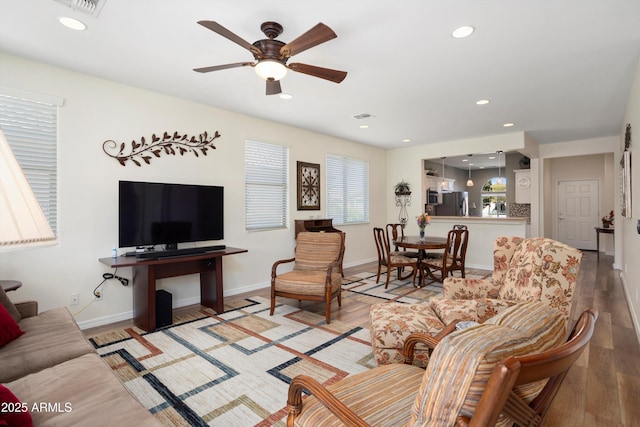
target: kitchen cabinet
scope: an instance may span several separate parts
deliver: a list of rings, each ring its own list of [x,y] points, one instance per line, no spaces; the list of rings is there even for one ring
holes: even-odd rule
[[[454,185],[455,181],[454,179],[442,178],[440,181],[440,188],[442,192],[451,192],[455,191]],[[442,184],[443,180],[445,182],[444,187]]]
[[[451,179],[434,176],[426,176],[424,183],[425,191],[429,189],[438,191],[440,194],[442,191],[446,192],[450,192],[455,191],[454,185],[455,181],[454,179]],[[444,187],[442,184],[443,180],[445,183]]]
[[[426,204],[427,202],[426,198],[426,194],[428,190],[436,191],[438,194],[438,204],[442,204],[442,192],[451,192],[455,191],[454,184],[456,180],[429,175],[424,174],[423,178],[423,203]],[[445,183],[444,187],[442,184],[443,180]]]
[[[520,170],[514,170],[515,176],[515,202],[519,204],[526,204],[531,203],[531,177],[529,169],[522,169]]]
[[[438,177],[434,176],[426,175],[424,188],[425,186],[425,191],[429,189],[434,190],[439,190],[439,184]]]

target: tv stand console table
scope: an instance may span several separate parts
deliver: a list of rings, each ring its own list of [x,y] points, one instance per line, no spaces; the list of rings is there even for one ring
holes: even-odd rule
[[[197,254],[175,257],[152,259],[141,259],[134,257],[123,257],[99,258],[100,262],[112,268],[132,267],[133,273],[133,302],[134,324],[141,329],[150,332],[156,330],[156,280],[198,273],[200,274],[200,296],[202,305],[213,309],[218,313],[224,313],[223,289],[222,256],[248,252],[244,249],[227,247],[226,249]]]

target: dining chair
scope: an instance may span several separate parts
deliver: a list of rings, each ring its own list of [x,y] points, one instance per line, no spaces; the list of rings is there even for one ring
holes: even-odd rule
[[[386,267],[387,277],[386,276],[385,290],[389,286],[391,271],[396,267],[399,279],[404,279],[410,276],[402,277],[402,272],[404,268],[411,267],[411,272],[412,282],[415,288],[416,282],[416,277],[418,269],[418,259],[405,256],[400,252],[392,252],[384,229],[378,227],[374,227],[373,231],[378,257],[378,265],[376,283],[379,283],[382,267]]]
[[[399,223],[390,223],[386,225],[386,237],[389,244],[398,240],[404,238],[404,226]],[[418,251],[411,251],[404,248],[400,248],[395,244],[394,249],[395,252],[403,252],[400,254],[412,258],[419,258],[419,254]]]
[[[466,226],[455,226],[448,232],[447,241],[447,249],[443,251],[441,258],[426,258],[423,262],[425,266],[430,271],[429,276],[433,279],[441,283],[450,275],[455,271],[460,271],[463,278],[465,277],[465,262],[468,243],[469,232]],[[439,272],[439,275],[433,275],[434,271]]]

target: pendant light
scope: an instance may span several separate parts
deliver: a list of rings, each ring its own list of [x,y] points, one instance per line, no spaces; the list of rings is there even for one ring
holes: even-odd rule
[[[496,183],[499,184],[503,184],[503,179],[501,175],[501,159],[502,151],[497,151],[498,157],[498,164],[499,168],[498,177]]]
[[[475,186],[471,178],[471,174],[470,169],[471,162],[469,160],[468,164],[469,172],[467,183],[466,182],[467,187]],[[470,154],[467,156],[471,157],[472,155]]]
[[[445,180],[445,168],[444,161],[446,157],[442,157],[442,170],[443,178],[441,182],[441,187],[442,189],[446,189],[447,188],[447,184]]]

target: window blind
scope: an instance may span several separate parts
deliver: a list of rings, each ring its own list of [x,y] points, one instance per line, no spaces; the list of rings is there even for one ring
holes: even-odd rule
[[[62,104],[53,100],[34,100],[23,97],[6,94],[4,90],[0,90],[0,126],[20,166],[36,197],[53,232],[57,235],[57,122],[58,106]]]
[[[369,223],[369,184],[368,163],[361,160],[334,155],[326,155],[327,216],[333,219],[333,224]]]
[[[286,228],[288,221],[288,167],[289,161],[288,148],[277,145],[251,141],[246,141],[245,146],[245,229],[250,230],[258,230]]]

